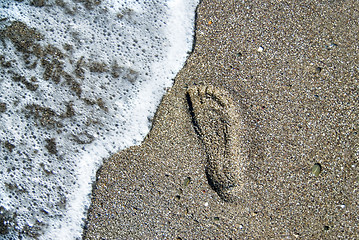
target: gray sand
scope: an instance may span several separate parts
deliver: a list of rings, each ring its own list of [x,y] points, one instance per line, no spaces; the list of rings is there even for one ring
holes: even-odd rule
[[[359,239],[359,140],[358,136],[359,118],[359,36],[359,2],[355,0],[349,1],[267,1],[205,1],[201,3],[197,11],[196,39],[195,48],[184,67],[177,76],[174,85],[163,99],[153,122],[153,128],[141,146],[122,151],[107,160],[99,171],[84,239],[317,239]],[[241,187],[237,201],[226,201],[209,183],[206,173],[209,163],[208,150],[196,131],[186,95],[187,89],[193,85],[210,86],[227,91],[235,104],[243,126],[242,151],[244,168],[240,174]],[[323,169],[318,177],[311,173],[312,166],[318,162]]]

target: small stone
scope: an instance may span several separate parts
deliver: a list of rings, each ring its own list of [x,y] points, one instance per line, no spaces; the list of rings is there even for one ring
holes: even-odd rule
[[[188,186],[191,181],[191,179],[192,178],[188,177],[184,180],[184,184],[183,184],[186,188]]]
[[[322,168],[320,164],[319,163],[315,163],[312,168],[312,170],[311,170],[313,174],[317,177],[318,177],[321,172]]]

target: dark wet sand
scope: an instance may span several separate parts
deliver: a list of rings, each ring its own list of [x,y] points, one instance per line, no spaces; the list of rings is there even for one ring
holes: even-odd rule
[[[141,145],[120,152],[105,162],[98,175],[88,219],[85,239],[359,239],[359,65],[359,1],[281,1],[222,1],[204,0],[197,9],[196,39],[194,51],[175,79],[175,84],[164,98],[156,114],[151,132]],[[244,124],[243,151],[247,157],[242,175],[243,186],[237,203],[225,202],[209,185],[205,171],[207,164],[206,152],[194,128],[186,96],[187,87],[194,85],[214,86],[228,92],[238,108]],[[322,171],[317,178],[310,171],[315,162],[321,164]]]

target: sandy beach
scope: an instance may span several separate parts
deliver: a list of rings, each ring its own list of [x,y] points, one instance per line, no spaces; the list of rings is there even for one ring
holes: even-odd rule
[[[204,0],[198,5],[197,14],[194,50],[177,76],[174,85],[163,98],[153,121],[152,130],[141,145],[124,150],[108,159],[98,172],[83,239],[359,239],[359,84],[358,80],[359,72],[359,2],[355,0],[347,1],[322,0],[312,1],[214,1]],[[316,163],[321,169],[313,169]]]

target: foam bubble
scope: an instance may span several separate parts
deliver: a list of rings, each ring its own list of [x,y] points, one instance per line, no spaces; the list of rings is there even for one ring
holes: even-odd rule
[[[115,0],[89,1],[58,0],[38,1],[33,0],[15,1],[0,0],[1,14],[0,29],[1,33],[0,76],[0,125],[1,163],[0,201],[1,237],[5,239],[76,239],[81,237],[86,211],[89,206],[92,183],[95,179],[95,174],[104,159],[119,150],[141,142],[150,129],[152,118],[166,87],[171,86],[172,80],[183,65],[192,45],[193,35],[194,13],[198,1],[182,0],[155,1]]]

